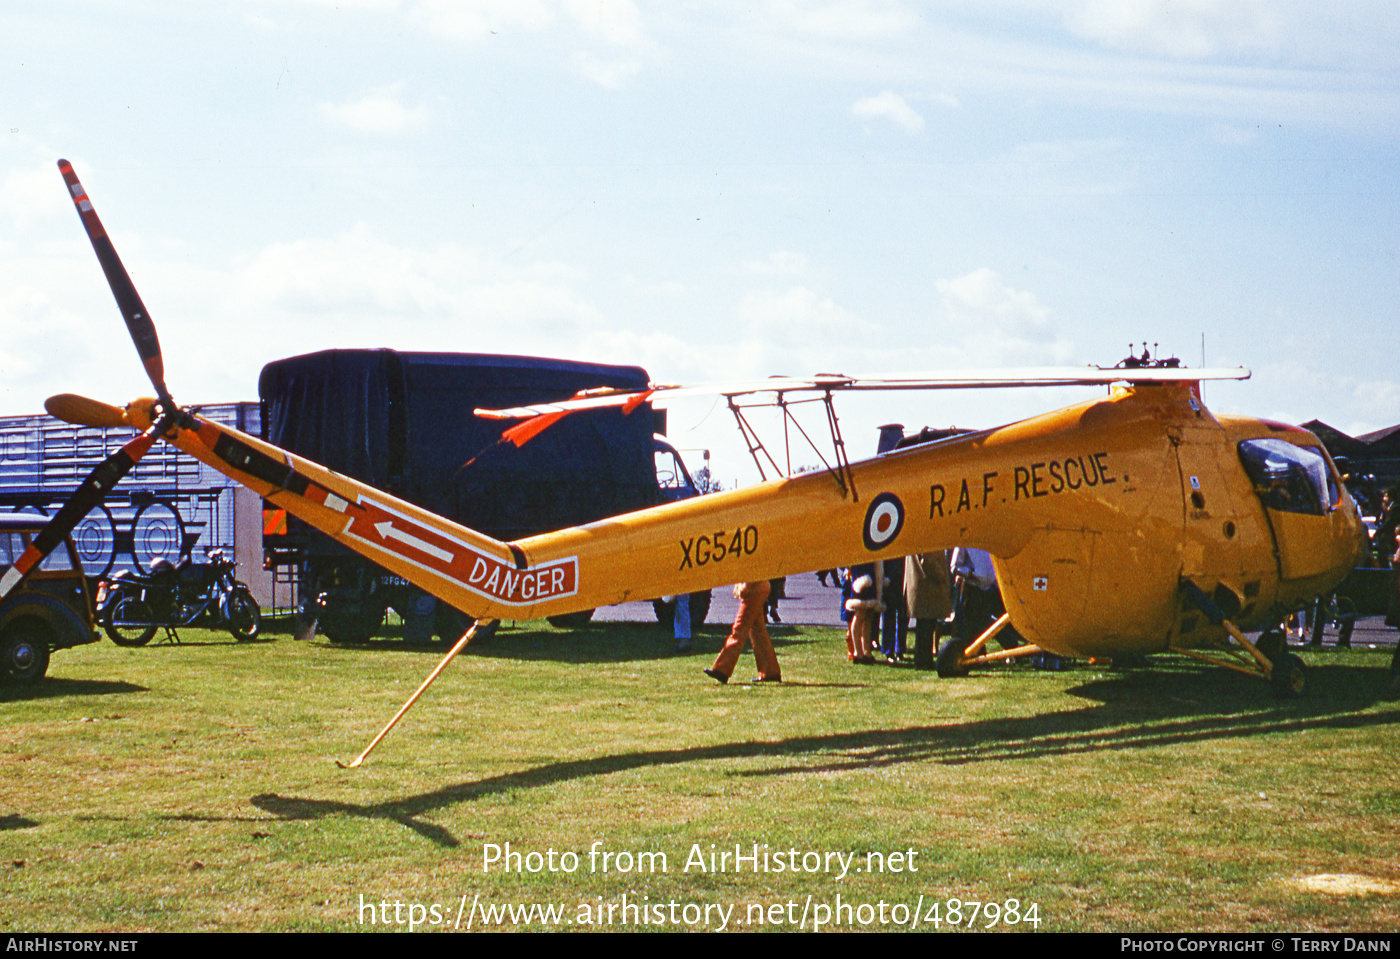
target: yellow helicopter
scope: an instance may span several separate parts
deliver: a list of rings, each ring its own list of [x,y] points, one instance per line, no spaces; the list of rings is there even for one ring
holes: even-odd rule
[[[519,443],[575,410],[607,405],[628,409],[703,392],[735,397],[806,392],[825,401],[838,452],[827,468],[511,542],[500,542],[367,485],[180,408],[168,395],[156,330],[73,170],[58,164],[158,396],[120,408],[64,393],[45,403],[51,414],[77,425],[134,427],[142,433],[96,469],[0,583],[3,596],[160,438],[228,475],[314,527],[479,621],[528,619],[826,568],[965,546],[991,552],[1007,612],[980,637],[942,656],[948,673],[1012,654],[982,652],[988,640],[1009,622],[1031,644],[1016,655],[1041,650],[1070,658],[1179,652],[1269,680],[1280,695],[1300,695],[1306,683],[1303,666],[1275,631],[1260,645],[1244,633],[1271,627],[1336,585],[1361,557],[1367,539],[1359,513],[1317,437],[1301,428],[1263,420],[1214,415],[1200,402],[1200,381],[1248,378],[1247,370],[1190,370],[1156,362],[1101,369],[898,376],[783,378],[708,388],[655,387],[641,392],[602,392],[543,406],[476,413],[519,422],[505,437]],[[1007,426],[957,436],[850,463],[836,432],[830,397],[847,390],[939,389],[1113,383],[1111,394]],[[468,632],[438,670],[474,635]]]

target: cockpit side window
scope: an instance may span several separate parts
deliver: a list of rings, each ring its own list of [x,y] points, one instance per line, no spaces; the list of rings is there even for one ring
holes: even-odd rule
[[[1334,467],[1328,467],[1325,456],[1315,448],[1308,449],[1323,458],[1326,471],[1328,499],[1329,509],[1335,509],[1340,505],[1341,497],[1341,488],[1340,479],[1337,474]]]
[[[1238,448],[1243,465],[1253,484],[1256,493],[1267,508],[1288,512],[1323,515],[1340,501],[1340,491],[1332,477],[1324,456],[1316,450],[1296,446],[1283,440],[1267,438],[1242,441]]]

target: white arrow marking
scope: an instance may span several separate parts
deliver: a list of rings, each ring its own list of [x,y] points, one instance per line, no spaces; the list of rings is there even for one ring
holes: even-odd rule
[[[375,528],[383,538],[397,540],[443,562],[452,562],[453,554],[394,527],[391,520],[375,524]]]

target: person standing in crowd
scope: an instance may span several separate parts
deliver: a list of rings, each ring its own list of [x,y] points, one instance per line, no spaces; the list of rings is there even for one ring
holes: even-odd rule
[[[852,588],[854,580],[858,574],[848,567],[843,567],[838,571],[837,584],[842,589],[838,608],[840,621],[844,623],[849,623],[850,613],[846,605],[853,595]]]
[[[954,634],[960,639],[973,641],[1006,611],[997,582],[996,573],[990,554],[983,550],[959,547],[952,551],[952,571],[956,588],[954,623]],[[996,640],[1003,650],[1014,649],[1023,643],[1013,626],[1007,625],[996,635]],[[1045,653],[1038,657],[1040,662],[1049,664],[1049,668],[1058,668],[1058,657]]]
[[[1388,626],[1400,628],[1400,530],[1393,519],[1388,532],[1383,536],[1384,525],[1378,527],[1374,543],[1378,559],[1383,562],[1388,561],[1391,570],[1387,610],[1384,622]],[[1392,697],[1400,694],[1400,637],[1397,642],[1390,667],[1390,684],[1389,691]],[[1383,493],[1382,502],[1385,512],[1383,516],[1395,516],[1397,509],[1397,487],[1390,487]]]
[[[786,597],[785,590],[786,576],[769,580],[770,590],[766,605],[766,618],[773,623],[777,624],[782,622],[778,609],[778,601]]]
[[[936,628],[946,621],[952,610],[951,594],[950,557],[948,550],[908,556],[905,560],[904,583],[904,597],[908,615],[915,618],[914,664],[917,669],[934,669],[937,649]]]
[[[1383,491],[1381,497],[1381,510],[1373,540],[1373,547],[1378,563],[1382,566],[1395,567],[1394,557],[1397,531],[1400,531],[1400,501],[1400,488],[1391,485]]]
[[[690,598],[688,594],[682,593],[676,596],[673,624],[677,653],[685,653],[691,650],[691,629]]]
[[[863,564],[851,568],[851,574],[855,577],[852,583],[852,596],[845,604],[849,617],[847,621],[847,636],[848,658],[852,663],[864,665],[874,664],[873,649],[879,617],[884,608],[878,597],[874,578],[875,564]]]
[[[905,658],[907,632],[910,614],[906,605],[904,584],[905,566],[904,559],[883,561],[876,564],[876,568],[884,570],[886,586],[882,593],[884,608],[880,624],[880,649],[890,664],[897,664]]]
[[[989,554],[982,550],[959,547],[952,551],[951,570],[957,592],[955,620],[955,633],[959,638],[974,639],[998,618],[1004,610],[997,584],[996,574]]]

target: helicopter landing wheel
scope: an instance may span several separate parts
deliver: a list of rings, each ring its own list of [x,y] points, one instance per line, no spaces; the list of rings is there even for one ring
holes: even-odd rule
[[[1286,652],[1287,644],[1285,635],[1279,629],[1271,629],[1262,633],[1255,642],[1255,647],[1272,662],[1277,660]]]
[[[947,637],[939,649],[935,661],[935,666],[938,676],[942,678],[959,677],[969,675],[970,667],[962,663],[962,656],[972,641],[964,637]]]
[[[1306,689],[1306,668],[1300,657],[1291,653],[1283,653],[1276,658],[1271,659],[1272,671],[1270,682],[1276,697],[1283,699],[1295,699],[1301,697]]]

